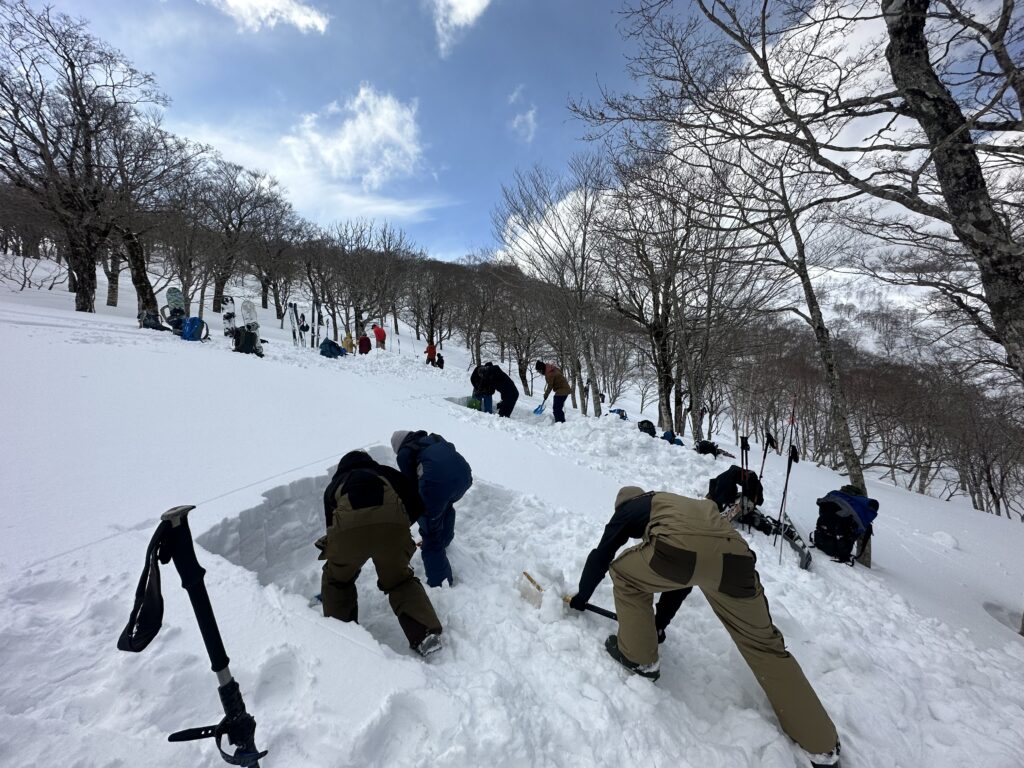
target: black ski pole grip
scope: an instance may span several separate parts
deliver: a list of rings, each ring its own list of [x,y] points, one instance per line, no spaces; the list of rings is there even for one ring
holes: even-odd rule
[[[203,579],[205,571],[198,563],[187,518],[188,512],[195,508],[192,504],[169,509],[161,518],[172,523],[168,535],[172,547],[171,556],[182,581],[182,586],[188,593],[214,672],[219,672],[227,667],[229,662]]]

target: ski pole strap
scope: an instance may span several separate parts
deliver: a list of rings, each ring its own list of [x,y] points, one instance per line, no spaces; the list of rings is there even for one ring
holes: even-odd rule
[[[267,751],[260,751],[255,745],[254,740],[256,721],[246,710],[237,682],[233,680],[219,687],[218,691],[226,715],[217,725],[186,729],[172,734],[168,737],[168,742],[180,742],[213,738],[223,760],[229,764],[255,768],[262,757],[266,756]],[[237,747],[232,755],[223,748],[223,739],[226,735],[229,744]]]
[[[128,622],[117,641],[117,648],[123,651],[137,653],[145,649],[158,633],[162,625],[163,604],[159,566],[160,562],[169,562],[170,553],[164,545],[171,523],[163,520],[158,526],[147,548],[146,562],[136,590],[135,601]]]

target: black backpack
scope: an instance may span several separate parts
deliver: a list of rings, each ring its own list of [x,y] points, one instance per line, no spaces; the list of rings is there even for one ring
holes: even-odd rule
[[[819,512],[816,526],[810,537],[811,544],[837,561],[853,565],[856,557],[853,552],[859,541],[864,541],[859,551],[862,552],[873,532],[872,523],[877,515],[879,506],[877,501],[863,496],[833,491],[817,501]]]
[[[848,515],[840,515],[834,506],[829,508],[822,508],[819,514],[815,529],[810,536],[810,541],[812,545],[837,561],[853,564],[853,550],[859,537],[859,529],[856,521]]]
[[[694,448],[699,455],[711,455],[717,458],[719,451],[717,444],[711,441],[705,440],[698,440]]]
[[[654,424],[649,420],[643,420],[637,423],[638,429],[642,432],[652,437],[656,437],[656,429]]]
[[[245,328],[237,328],[234,337],[234,351],[249,354],[256,354],[259,340],[259,335]]]

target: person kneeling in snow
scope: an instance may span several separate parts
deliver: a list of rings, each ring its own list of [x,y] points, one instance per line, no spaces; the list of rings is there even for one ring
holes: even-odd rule
[[[569,602],[570,607],[583,612],[592,595],[607,573],[619,549],[631,539],[642,539],[650,522],[651,507],[649,494],[626,500],[621,504],[617,504],[613,516],[606,525],[600,542],[589,554],[581,574],[577,593]],[[662,592],[657,604],[655,622],[658,644],[666,640],[666,630],[682,604],[692,591],[692,586]]]
[[[744,540],[723,517],[712,499],[697,500],[665,492],[646,493],[639,487],[623,487],[615,498],[616,510],[632,503],[649,506],[649,523],[644,534],[644,543],[623,553],[610,566],[619,634],[609,636],[605,645],[610,656],[631,671],[655,681],[659,675],[657,632],[652,604],[653,594],[699,586],[711,607],[728,632],[767,695],[784,731],[806,752],[814,768],[839,765],[839,740],[835,727],[796,660],[785,648],[784,638],[773,623],[756,568],[756,559]]]
[[[416,547],[409,530],[411,524],[421,516],[422,507],[415,485],[395,469],[377,463],[364,451],[352,451],[342,457],[334,476],[323,495],[327,533],[315,543],[321,551],[319,559],[324,560],[321,595],[324,615],[347,622],[358,621],[356,579],[367,560],[372,559],[377,573],[379,589],[387,595],[391,606],[411,647],[424,656],[440,649],[441,624],[421,583],[414,575],[410,562]]]
[[[411,432],[395,431],[391,440],[399,468],[404,476],[417,485],[422,506],[422,515],[419,519],[419,528],[422,539],[421,550],[428,586],[441,587],[445,581],[453,585],[453,574],[446,552],[453,539],[456,514],[453,504],[462,498],[472,485],[472,474],[470,466],[452,444],[439,435],[422,431]]]

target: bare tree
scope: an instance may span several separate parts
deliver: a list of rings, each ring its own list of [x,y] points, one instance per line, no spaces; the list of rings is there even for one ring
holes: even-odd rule
[[[131,133],[140,106],[165,104],[166,98],[157,90],[152,76],[136,70],[124,56],[87,33],[85,23],[45,8],[36,12],[23,0],[13,3],[2,0],[0,4],[0,175],[34,196],[62,227],[69,267],[74,277],[76,311],[95,312],[96,266],[113,228],[117,212],[117,163],[111,159],[113,138]]]
[[[685,20],[673,0],[637,0],[628,11],[630,33],[640,46],[629,67],[645,86],[630,95],[607,94],[602,104],[576,109],[600,129],[622,124],[643,135],[693,131],[720,145],[736,142],[764,142],[799,153],[815,171],[855,191],[900,206],[919,227],[936,226],[954,235],[975,263],[994,332],[1018,378],[1024,381],[1024,249],[1012,220],[1019,219],[1019,140],[1024,82],[1018,53],[1024,30],[1011,0],[993,5],[974,5],[962,0],[882,0],[880,15],[872,3],[851,4],[837,0],[804,0],[779,5],[745,0],[686,3],[697,12]]]
[[[252,247],[260,216],[280,198],[279,183],[265,172],[247,169],[218,157],[210,163],[201,200],[208,227],[217,237],[217,246],[211,267],[214,280],[213,311],[219,313],[227,281],[235,274],[237,264],[248,248]]]
[[[574,350],[565,350],[571,360],[582,358],[587,374],[575,376],[581,384],[589,381],[595,416],[601,413],[594,357],[593,325],[591,315],[600,269],[596,246],[596,229],[602,191],[607,187],[605,165],[594,155],[580,155],[571,159],[566,175],[557,175],[538,166],[526,172],[517,171],[511,184],[503,186],[502,197],[493,214],[494,232],[503,245],[506,256],[531,276],[548,282],[559,289],[552,297],[561,313],[556,320],[563,327],[552,330],[573,346]]]

